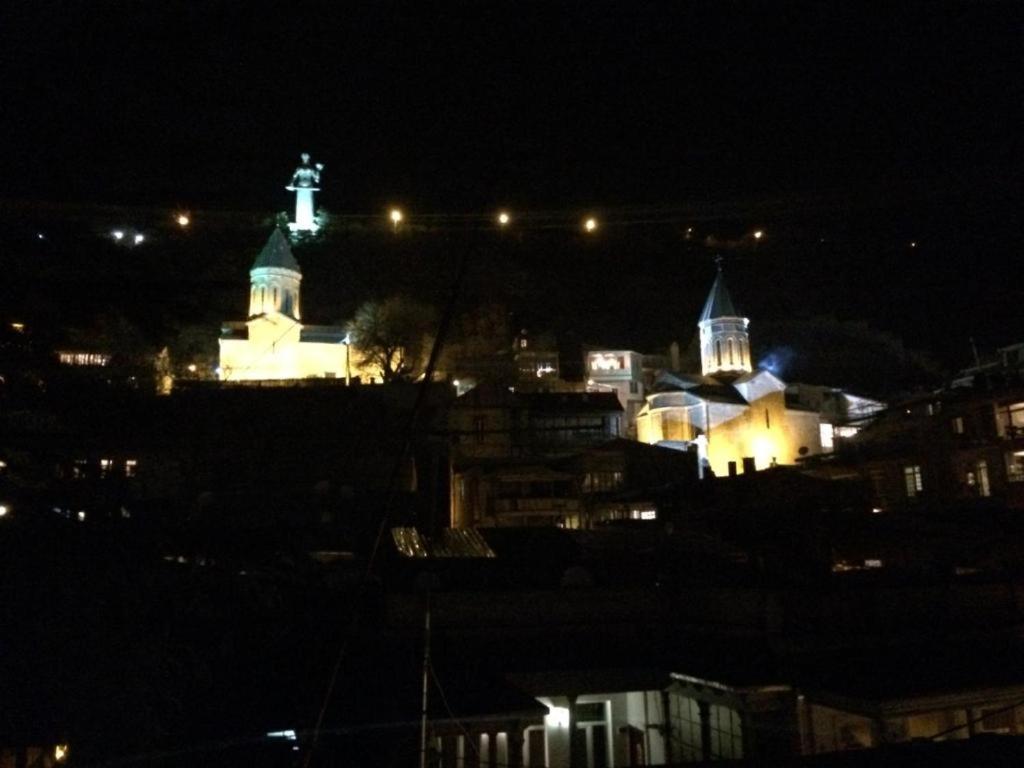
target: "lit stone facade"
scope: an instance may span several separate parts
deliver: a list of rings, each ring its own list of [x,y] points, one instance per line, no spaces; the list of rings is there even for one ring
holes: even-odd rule
[[[758,471],[774,465],[794,464],[799,456],[821,452],[819,418],[817,412],[792,409],[786,406],[785,383],[766,371],[745,375],[729,384],[697,377],[663,375],[658,384],[666,390],[648,396],[647,401],[637,418],[638,440],[649,444],[696,443],[701,460],[717,475],[729,474],[731,462],[737,471],[742,471],[744,458],[752,460]]]
[[[244,321],[223,323],[219,344],[219,379],[226,381],[252,381],[315,378],[360,379],[365,382],[381,381],[380,371],[359,365],[356,358],[350,358],[350,347],[345,329],[341,327],[303,325],[300,321],[300,268],[283,233],[276,228],[250,270],[249,318]]]
[[[818,412],[787,407],[785,383],[767,371],[754,372],[749,349],[748,320],[737,311],[726,288],[720,268],[699,320],[702,363],[702,375],[662,374],[636,418],[637,440],[651,444],[696,445],[703,469],[708,467],[718,476],[752,467],[759,470],[775,465],[794,464],[799,457],[821,452],[820,421]]]

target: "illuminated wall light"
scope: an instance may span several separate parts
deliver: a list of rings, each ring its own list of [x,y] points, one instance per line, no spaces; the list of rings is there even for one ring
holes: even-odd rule
[[[756,230],[753,234],[753,236],[755,240],[759,240],[763,238],[764,234],[765,233],[761,230]]]
[[[583,227],[586,232],[591,233],[595,231],[598,227],[598,221],[592,217],[588,217],[584,222]]]
[[[121,241],[124,237],[124,232],[121,230],[112,230],[111,235],[115,241]]]
[[[181,227],[188,227],[190,223],[190,218],[187,214],[181,213],[176,216],[176,223]]]
[[[136,245],[140,244],[145,241],[145,236],[140,233],[134,234],[134,242]]]
[[[68,757],[69,748],[67,744],[59,744],[54,747],[54,762],[62,762]]]
[[[87,514],[84,510],[80,510],[77,514],[77,518],[80,522],[84,522],[86,520]]]
[[[0,503],[0,518],[4,517],[8,515],[10,510],[8,506]]]
[[[196,364],[192,363],[187,366],[187,370],[191,373],[195,373],[197,371],[197,367]]]
[[[389,216],[395,230],[397,230],[398,225],[403,221],[404,217],[402,211],[399,209],[395,208],[391,210]]]
[[[499,225],[504,227],[508,225],[511,220],[510,216],[507,212],[503,211],[498,214],[497,220]]]

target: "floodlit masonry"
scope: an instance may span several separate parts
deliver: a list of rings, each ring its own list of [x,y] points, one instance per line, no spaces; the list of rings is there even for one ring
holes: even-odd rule
[[[795,464],[798,458],[822,452],[819,414],[815,411],[787,407],[786,384],[767,370],[754,370],[747,329],[750,321],[737,310],[725,285],[720,266],[698,322],[702,363],[700,375],[662,373],[636,417],[637,439],[645,443],[697,447],[702,473],[709,468],[717,475],[735,474],[740,467],[745,471],[759,470],[778,465]]]
[[[322,378],[359,379],[367,383],[382,380],[380,371],[370,366],[361,365],[357,356],[352,356],[350,340],[345,327],[304,325],[300,320],[300,294],[301,270],[283,233],[275,228],[250,270],[249,318],[244,321],[229,321],[222,324],[219,346],[219,378],[223,381],[254,381]]]

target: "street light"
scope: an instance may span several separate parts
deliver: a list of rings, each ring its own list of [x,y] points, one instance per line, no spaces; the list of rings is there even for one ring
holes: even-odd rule
[[[341,342],[345,345],[345,363],[346,369],[345,378],[346,386],[350,386],[351,382],[351,367],[350,363],[351,355],[351,343],[352,345],[351,333],[347,333]]]
[[[583,225],[584,229],[587,233],[592,233],[597,229],[598,225],[596,218],[590,217],[585,220]]]
[[[403,214],[401,210],[394,207],[390,212],[390,220],[392,221],[394,230],[398,231],[397,230],[398,225],[402,222],[403,218]]]
[[[501,211],[498,215],[497,220],[499,225],[503,227],[508,225],[510,222],[510,216],[506,211]]]
[[[124,236],[124,232],[121,230],[112,230],[111,234],[115,241],[121,241]]]
[[[181,213],[176,216],[176,222],[180,227],[184,228],[189,226],[190,222],[190,218],[186,213]]]
[[[142,243],[145,239],[144,234],[138,233],[134,235],[134,244],[138,245]]]
[[[756,230],[753,234],[753,236],[755,240],[759,240],[763,238],[764,232],[761,230]]]

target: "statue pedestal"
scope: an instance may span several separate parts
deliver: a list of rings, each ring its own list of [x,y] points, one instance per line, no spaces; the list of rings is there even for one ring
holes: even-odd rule
[[[313,187],[287,187],[296,192],[295,222],[289,224],[289,230],[294,231],[300,231],[315,232],[318,228],[314,216],[314,192],[319,190]]]

